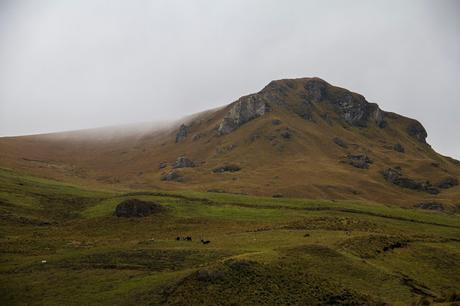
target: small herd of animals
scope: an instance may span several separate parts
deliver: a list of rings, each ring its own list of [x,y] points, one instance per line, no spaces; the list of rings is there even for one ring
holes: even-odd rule
[[[176,239],[176,241],[192,241],[192,237],[191,236],[187,236],[183,237],[177,236]],[[208,244],[212,241],[208,240],[200,239],[201,243],[204,244]]]

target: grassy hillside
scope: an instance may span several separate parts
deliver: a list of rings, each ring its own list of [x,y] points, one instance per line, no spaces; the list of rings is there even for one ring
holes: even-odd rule
[[[194,191],[158,192],[154,190],[92,190],[29,176],[3,169],[0,173],[0,297],[2,305],[66,305],[213,304],[357,304],[398,303],[407,304],[429,300],[436,303],[445,303],[456,298],[452,292],[460,291],[460,218],[459,214],[399,208],[363,201],[339,201],[274,198]],[[133,198],[160,203],[167,210],[144,218],[121,218],[114,216],[115,207],[124,200]],[[191,236],[193,241],[176,241],[177,236]],[[199,239],[210,240],[210,244],[202,244]]]
[[[241,98],[224,108],[199,114],[167,128],[107,129],[20,137],[0,138],[0,166],[19,170],[29,174],[94,188],[176,190],[191,190],[203,192],[214,190],[260,196],[279,195],[298,198],[370,201],[410,208],[420,203],[440,202],[447,210],[455,210],[460,201],[460,186],[440,190],[439,194],[431,194],[423,191],[403,188],[385,180],[382,174],[388,168],[400,169],[404,176],[413,180],[438,186],[446,178],[460,178],[460,162],[437,154],[424,140],[426,133],[421,125],[415,120],[380,110],[375,104],[369,103],[362,96],[331,85],[320,79],[304,79],[273,81],[259,93]],[[253,118],[226,134],[219,134],[218,129],[223,120],[236,111],[238,104],[252,100],[265,103],[269,109],[263,115]],[[364,169],[350,165],[349,156],[365,156],[371,161]],[[173,169],[174,163],[179,156],[185,156],[194,162],[195,167]],[[214,168],[236,164],[241,171],[230,173],[215,173]],[[366,122],[350,123],[343,118],[365,112]],[[174,170],[182,177],[177,181],[165,181],[160,178]],[[181,123],[186,123],[183,138],[177,142]],[[311,89],[309,83],[320,87]]]

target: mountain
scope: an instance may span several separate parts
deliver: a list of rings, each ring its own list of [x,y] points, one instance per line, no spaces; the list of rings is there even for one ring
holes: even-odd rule
[[[0,290],[0,305],[357,305],[453,305],[460,300],[460,209],[459,162],[436,153],[426,142],[427,133],[419,122],[381,109],[358,94],[331,85],[317,78],[273,81],[258,93],[242,97],[225,107],[196,114],[172,124],[144,124],[42,135],[0,138],[0,277],[3,281]]]
[[[394,113],[381,110],[377,104],[368,102],[362,95],[334,86],[318,78],[303,78],[272,81],[259,92],[242,97],[225,107],[197,114],[170,126],[155,127],[143,126],[102,129],[30,136],[0,138],[0,167],[10,168],[34,175],[87,185],[102,186],[109,184],[128,189],[189,190],[248,194],[281,197],[301,197],[315,199],[338,199],[363,200],[409,207],[417,206],[451,210],[457,209],[460,202],[460,189],[457,179],[460,175],[460,162],[436,153],[426,141],[427,131],[418,121]]]

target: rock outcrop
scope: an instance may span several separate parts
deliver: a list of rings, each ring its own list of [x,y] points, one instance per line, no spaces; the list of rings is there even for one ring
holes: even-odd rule
[[[187,138],[189,128],[184,124],[182,124],[179,129],[178,133],[176,135],[176,143],[178,143],[186,139],[186,136]]]
[[[364,169],[368,169],[369,167],[373,162],[366,154],[349,154],[344,161],[346,163],[356,168]]]
[[[413,120],[414,121],[408,125],[407,131],[409,135],[417,140],[422,143],[426,143],[427,133],[424,127],[418,121],[414,120]]]
[[[242,169],[237,165],[229,164],[231,165],[226,165],[214,168],[213,171],[215,173],[233,172],[236,172]]]
[[[405,148],[399,143],[398,143],[393,146],[393,150],[398,152],[401,153],[405,153]]]
[[[441,181],[437,186],[440,188],[445,189],[451,188],[457,186],[459,183],[457,178],[453,177],[448,177],[442,180]]]
[[[377,104],[367,102],[363,96],[349,91],[345,89],[332,86],[323,80],[316,78],[306,78],[308,79],[288,80],[283,80],[270,82],[260,93],[266,100],[275,105],[279,105],[290,108],[301,117],[312,122],[315,113],[321,118],[327,117],[329,119],[329,115],[322,113],[318,113],[318,106],[324,104],[328,105],[333,109],[340,119],[351,125],[356,126],[364,127],[373,122],[382,128],[386,126],[385,117],[385,113],[379,108]],[[297,92],[297,96],[300,98],[301,102],[294,105],[288,101],[288,94],[293,91]]]
[[[137,217],[135,218],[144,217],[156,213],[164,212],[166,209],[158,203],[142,201],[137,199],[129,199],[124,201],[117,205],[116,209],[114,214],[118,217],[128,217],[126,218]]]
[[[164,181],[176,181],[180,182],[184,179],[183,178],[182,174],[177,171],[173,170],[161,176],[161,180]]]
[[[417,208],[429,210],[433,210],[440,211],[444,210],[444,206],[442,203],[434,202],[422,202],[424,203],[419,203],[414,206]]]
[[[348,148],[348,144],[342,139],[338,137],[335,137],[333,140],[334,143],[339,146],[343,148]]]
[[[164,161],[162,162],[160,162],[159,165],[159,169],[162,169],[167,167],[168,165],[168,163]]]
[[[253,119],[263,115],[270,110],[270,108],[266,101],[258,94],[247,96],[241,98],[236,102],[232,105],[229,111],[224,118],[220,123],[218,127],[218,134],[221,135],[227,134],[235,130],[243,124]]]
[[[339,97],[335,99],[331,96],[331,102],[338,110],[338,114],[343,120],[351,125],[363,127],[367,126],[369,122],[375,122],[378,126],[382,126],[384,115],[383,111],[381,111],[377,104],[368,102],[361,96],[356,94],[346,93]]]
[[[173,168],[180,168],[195,167],[195,163],[191,160],[184,156],[179,156],[181,157],[178,157],[173,166]]]
[[[382,172],[383,177],[389,182],[393,183],[395,185],[405,188],[419,191],[423,191],[432,194],[438,194],[440,190],[431,185],[430,181],[426,181],[422,182],[403,176],[401,170],[390,168]]]
[[[289,128],[284,128],[286,129],[281,130],[280,135],[282,138],[286,139],[290,139],[292,136],[292,134]]]

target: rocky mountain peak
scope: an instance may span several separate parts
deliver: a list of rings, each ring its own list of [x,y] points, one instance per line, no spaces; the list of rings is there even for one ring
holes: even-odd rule
[[[231,133],[245,123],[265,114],[269,111],[278,107],[286,108],[302,118],[311,121],[325,120],[329,123],[336,121],[352,126],[364,128],[374,125],[380,128],[386,128],[388,123],[386,119],[388,113],[380,109],[376,103],[370,103],[361,95],[339,87],[334,86],[319,78],[285,79],[272,81],[257,93],[243,97],[230,105],[226,114],[219,124],[217,130],[219,135]],[[406,130],[408,135],[423,143],[428,135],[422,125],[415,120],[411,120]]]

